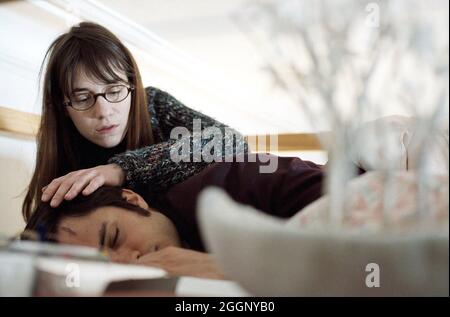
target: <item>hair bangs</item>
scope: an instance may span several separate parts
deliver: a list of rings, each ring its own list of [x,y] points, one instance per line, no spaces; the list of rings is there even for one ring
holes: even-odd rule
[[[123,73],[127,78],[126,82],[128,82],[135,76],[131,66],[126,57],[119,48],[109,45],[99,45],[98,42],[92,42],[76,39],[79,41],[70,41],[67,49],[65,62],[59,70],[58,74],[65,74],[65,76],[59,76],[60,86],[64,95],[69,96],[74,89],[75,81],[78,72],[83,72],[86,76],[92,80],[106,84],[124,82]]]

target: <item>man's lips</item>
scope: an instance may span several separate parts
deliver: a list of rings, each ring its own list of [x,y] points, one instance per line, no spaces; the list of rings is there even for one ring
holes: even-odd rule
[[[117,124],[115,125],[110,125],[104,126],[98,129],[96,129],[97,132],[102,133],[106,133],[111,131],[115,129],[118,125]]]

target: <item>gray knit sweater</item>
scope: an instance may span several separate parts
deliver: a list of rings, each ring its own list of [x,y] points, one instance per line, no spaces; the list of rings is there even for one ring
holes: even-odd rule
[[[191,160],[187,162],[175,162],[171,159],[170,152],[179,140],[170,138],[171,130],[175,127],[185,127],[192,133],[194,119],[201,119],[201,130],[210,127],[216,127],[220,129],[224,146],[218,156],[223,158],[231,153],[231,155],[248,152],[248,146],[240,133],[232,129],[233,134],[225,133],[225,128],[231,128],[209,117],[187,107],[169,94],[157,88],[147,86],[148,109],[151,116],[152,128],[155,144],[146,147],[117,154],[108,160],[108,163],[116,163],[124,170],[126,182],[124,186],[149,195],[161,193],[176,184],[185,180],[191,176],[196,174],[213,162],[207,162],[203,159],[199,162],[193,162],[192,158],[193,150],[197,147],[204,148],[210,139],[202,139],[191,136],[186,136],[180,139],[189,142]],[[233,144],[233,148],[226,147],[227,144]],[[209,152],[214,153],[213,149]]]

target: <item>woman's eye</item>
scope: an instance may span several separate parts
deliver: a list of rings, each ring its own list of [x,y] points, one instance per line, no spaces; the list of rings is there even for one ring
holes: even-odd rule
[[[123,87],[114,87],[109,90],[108,89],[108,93],[120,93],[122,91]]]
[[[79,102],[83,102],[89,100],[90,96],[88,95],[78,95],[74,97],[75,101]]]

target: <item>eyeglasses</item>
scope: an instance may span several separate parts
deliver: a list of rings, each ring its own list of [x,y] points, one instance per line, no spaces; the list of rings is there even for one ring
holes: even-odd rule
[[[84,111],[89,109],[95,104],[98,97],[101,96],[106,100],[111,103],[117,103],[122,101],[126,99],[130,93],[135,88],[132,86],[129,87],[124,85],[115,85],[107,88],[103,93],[99,93],[95,94],[89,91],[87,91],[72,93],[69,98],[71,100],[64,102],[64,106],[69,106],[78,111]]]

